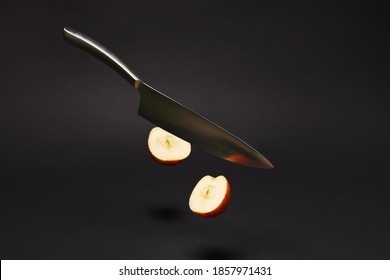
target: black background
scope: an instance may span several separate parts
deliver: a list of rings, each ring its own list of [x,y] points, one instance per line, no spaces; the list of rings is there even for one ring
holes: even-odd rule
[[[389,197],[390,193],[389,138],[389,66],[390,59],[389,6],[386,2],[368,1],[286,1],[90,1],[25,1],[2,2],[0,13],[1,33],[0,158],[1,210],[0,255],[2,259],[287,259],[390,259]],[[146,145],[147,135],[153,125],[136,114],[139,97],[136,91],[121,77],[96,59],[66,43],[61,35],[63,26],[72,27],[106,45],[151,85],[232,132],[262,152],[276,167],[272,170],[246,168],[225,161],[194,148],[189,159],[175,167],[160,166],[150,158]],[[193,214],[188,207],[188,198],[197,181],[206,174],[226,176],[232,185],[232,196],[227,212],[215,219],[204,219]]]

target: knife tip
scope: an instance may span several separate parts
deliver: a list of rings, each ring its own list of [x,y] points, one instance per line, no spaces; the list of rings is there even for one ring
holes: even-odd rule
[[[271,162],[264,158],[262,162],[261,168],[268,169],[273,169],[274,167],[274,166]]]
[[[266,169],[273,169],[274,167],[274,165],[264,156],[258,152],[255,153],[257,153],[256,164],[257,162],[256,167]]]
[[[257,151],[255,157],[248,157],[244,155],[240,154],[234,154],[227,157],[225,157],[225,159],[231,162],[242,165],[250,167],[265,169],[273,169],[274,165],[262,155],[259,153]]]

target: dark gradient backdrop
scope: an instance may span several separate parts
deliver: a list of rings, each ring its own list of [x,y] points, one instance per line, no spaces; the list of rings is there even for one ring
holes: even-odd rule
[[[287,1],[90,1],[22,1],[2,1],[0,13],[1,33],[0,136],[0,205],[1,209],[0,254],[2,259],[176,259],[222,258],[251,259],[390,259],[389,71],[390,59],[389,4],[375,1]],[[69,26],[91,36],[111,49],[151,85],[239,136],[266,155],[275,166],[275,170],[260,170],[234,165],[194,148],[191,157],[179,166],[166,167],[156,164],[149,156],[146,145],[148,132],[154,126],[136,114],[139,95],[121,77],[96,59],[66,43],[62,37],[62,26]],[[188,198],[197,181],[206,174],[223,174],[231,181],[232,197],[228,210],[217,219],[205,219],[194,215],[188,208]]]

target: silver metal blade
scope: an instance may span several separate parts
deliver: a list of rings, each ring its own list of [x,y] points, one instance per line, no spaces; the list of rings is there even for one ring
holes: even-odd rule
[[[135,86],[140,93],[141,98],[138,110],[139,115],[156,125],[202,149],[212,154],[234,163],[257,168],[273,168],[273,166],[266,158],[253,148],[237,137],[230,133],[203,117],[197,114],[170,98],[141,81]]]

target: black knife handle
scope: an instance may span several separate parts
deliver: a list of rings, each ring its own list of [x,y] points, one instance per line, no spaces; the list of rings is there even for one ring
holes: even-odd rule
[[[65,40],[77,47],[85,51],[94,56],[109,66],[115,71],[126,79],[130,84],[136,88],[140,85],[140,80],[132,70],[128,67],[115,55],[109,50],[102,45],[92,39],[81,33],[68,27],[64,27],[63,33]]]

